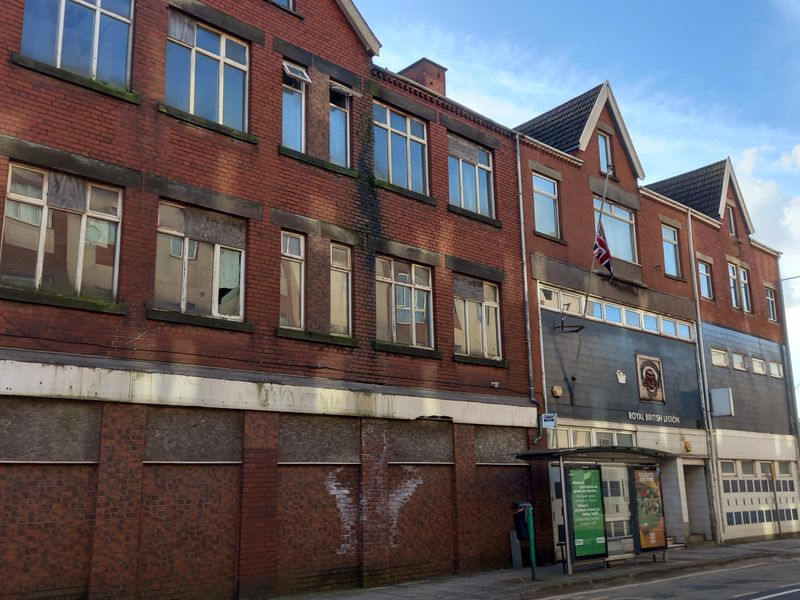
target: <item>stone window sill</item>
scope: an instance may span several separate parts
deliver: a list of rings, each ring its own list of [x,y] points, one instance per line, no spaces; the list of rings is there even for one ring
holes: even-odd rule
[[[442,356],[441,352],[434,349],[417,347],[378,340],[372,340],[372,346],[374,350],[417,357],[441,360]]]
[[[255,329],[253,323],[247,322],[236,321],[206,316],[183,313],[177,311],[155,308],[148,308],[147,313],[147,319],[204,327],[215,329],[252,333]]]
[[[158,111],[183,121],[205,129],[219,133],[238,140],[253,144],[257,144],[258,140],[257,136],[225,126],[215,122],[186,112],[179,109],[162,104],[158,104]]]
[[[555,237],[542,233],[538,232],[534,230],[534,235],[543,239],[560,244],[566,246],[567,242],[560,238]]]
[[[448,203],[448,210],[456,214],[491,225],[498,228],[502,228],[502,223],[500,220],[477,213]]]
[[[374,182],[375,186],[424,203],[434,206],[438,203],[435,198],[422,194],[413,191],[381,180],[375,179]]]
[[[137,93],[106,83],[94,80],[48,64],[37,61],[16,53],[11,54],[11,62],[22,67],[71,83],[78,85],[96,92],[134,104],[140,104],[140,97]]]
[[[353,170],[312,156],[281,145],[278,149],[279,154],[283,155],[320,168],[342,175],[356,179],[359,175],[358,171]]]
[[[453,357],[454,362],[491,367],[508,369],[508,363],[506,359],[497,360],[480,357],[469,356],[465,355],[454,354]]]
[[[0,286],[0,299],[50,306],[83,310],[124,316],[128,314],[128,305],[84,297],[60,295],[36,290],[12,288]]]
[[[357,338],[348,336],[337,336],[324,333],[306,331],[277,327],[275,335],[278,337],[318,343],[350,347],[359,347],[359,342]]]

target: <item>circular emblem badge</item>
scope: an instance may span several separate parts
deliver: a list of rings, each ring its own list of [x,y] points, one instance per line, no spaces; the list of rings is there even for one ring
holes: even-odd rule
[[[640,379],[642,383],[642,387],[650,399],[657,400],[660,394],[662,386],[662,382],[660,370],[658,364],[650,360],[644,360],[640,366]]]

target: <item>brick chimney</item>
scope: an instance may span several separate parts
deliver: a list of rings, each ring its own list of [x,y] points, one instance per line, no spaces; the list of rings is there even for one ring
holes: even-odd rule
[[[445,74],[448,69],[432,61],[427,58],[423,57],[400,71],[399,74],[425,86],[442,96],[446,95],[446,81]]]

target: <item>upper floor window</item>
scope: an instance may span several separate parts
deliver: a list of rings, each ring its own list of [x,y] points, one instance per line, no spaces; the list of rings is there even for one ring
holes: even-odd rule
[[[703,298],[709,299],[713,299],[713,285],[711,271],[711,265],[702,261],[698,261],[698,273],[700,293]]]
[[[288,9],[293,9],[293,0],[271,0],[271,1],[280,6],[284,7]]]
[[[312,82],[304,68],[284,61],[282,108],[282,145],[299,152],[305,152],[305,97],[306,85]]]
[[[25,8],[21,51],[25,56],[83,76],[123,87],[128,87],[133,0],[26,0]]]
[[[534,224],[536,232],[556,238],[560,238],[560,232],[558,202],[558,185],[556,181],[537,174],[533,174],[534,200]]]
[[[778,320],[777,306],[776,295],[775,290],[770,288],[765,288],[768,311],[768,316],[769,320],[774,321]]]
[[[738,270],[737,266],[731,263],[728,263],[728,269],[729,287],[731,295],[732,306],[735,308],[740,308],[740,298],[738,282]]]
[[[413,346],[433,348],[432,295],[432,273],[430,267],[410,263],[385,257],[376,257],[376,339]]]
[[[426,133],[425,124],[421,121],[405,115],[378,103],[373,104],[374,153],[374,169],[376,178],[421,194],[427,194]]]
[[[728,268],[729,286],[731,294],[732,306],[735,308],[740,308],[747,312],[752,312],[752,307],[748,271],[732,263],[728,263]]]
[[[737,232],[735,214],[733,206],[728,205],[726,208],[727,218],[728,220],[729,232],[732,237],[737,237]]]
[[[753,372],[757,374],[764,375],[766,374],[766,365],[765,360],[753,357],[751,361]]]
[[[676,277],[680,277],[680,265],[678,239],[678,230],[672,227],[662,225],[662,242],[664,258],[664,270],[665,274]]]
[[[121,209],[121,191],[64,174],[11,165],[0,250],[0,284],[35,289],[66,295],[77,295],[110,300],[115,299],[119,253],[118,239]]]
[[[332,243],[330,247],[330,334],[348,336],[352,334],[352,321],[351,317],[352,295],[351,273],[352,275],[351,251],[349,247]]]
[[[279,323],[281,327],[300,329],[304,328],[304,288],[305,254],[305,238],[301,235],[282,231],[281,238],[280,290],[280,310]]]
[[[783,378],[783,365],[780,363],[769,361],[769,372],[770,376],[778,378]]]
[[[711,357],[711,361],[714,366],[724,367],[728,367],[728,356],[727,351],[712,348],[710,351]]]
[[[494,211],[492,177],[492,158],[489,151],[468,141],[451,135],[448,139],[449,167],[449,198],[451,204],[482,215],[490,217],[494,217]]]
[[[345,167],[349,167],[350,161],[349,155],[350,139],[349,131],[350,127],[350,104],[352,91],[345,87],[338,84],[331,84],[330,89],[329,114],[329,158],[330,162]]]
[[[500,334],[499,294],[497,285],[457,274],[454,278],[454,334],[455,340],[454,353],[494,359],[501,359]]]
[[[637,261],[635,224],[634,212],[608,201],[604,201],[599,198],[594,198],[595,227],[597,227],[601,214],[607,242],[613,257],[634,263]]]
[[[158,308],[174,310],[186,313],[239,320],[243,319],[244,250],[246,243],[246,223],[241,219],[193,207],[184,207],[162,202],[159,206],[154,304]]]
[[[611,173],[613,176],[613,164],[611,152],[611,141],[609,136],[603,133],[598,133],[598,141],[599,159],[600,171],[603,173]]]
[[[735,370],[747,370],[746,356],[738,353],[733,352],[731,353],[732,365]]]
[[[192,18],[175,11],[170,11],[166,61],[166,103],[183,111],[238,130],[247,130],[247,103],[248,45],[226,34],[195,22]]]

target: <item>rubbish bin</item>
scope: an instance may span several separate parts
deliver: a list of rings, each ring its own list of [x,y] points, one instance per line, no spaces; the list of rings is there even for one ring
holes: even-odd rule
[[[529,540],[529,530],[526,518],[526,509],[532,507],[531,503],[524,501],[516,501],[512,503],[514,523],[517,540],[522,541]]]

